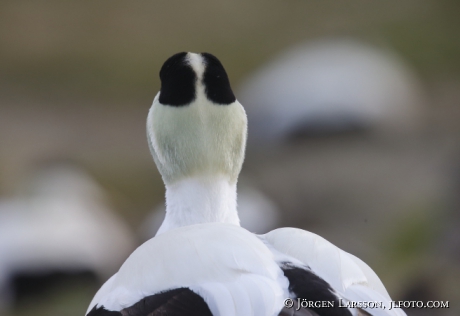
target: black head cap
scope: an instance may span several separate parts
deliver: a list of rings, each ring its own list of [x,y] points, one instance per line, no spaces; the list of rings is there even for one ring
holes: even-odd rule
[[[206,65],[205,70],[203,76],[203,83],[205,87],[205,92],[208,99],[213,102],[218,104],[227,105],[233,103],[236,99],[231,88],[230,84],[229,79],[225,70],[221,63],[214,55],[207,53],[201,53],[202,56]]]
[[[170,57],[163,65],[160,71],[161,87],[159,101],[162,105],[179,106],[184,106],[193,102],[196,97],[196,87],[197,75],[194,70],[189,61],[186,52],[181,52]],[[217,104],[226,105],[233,103],[236,99],[232,91],[226,71],[218,59],[210,53],[201,53],[205,68],[202,80],[207,98],[211,101]]]
[[[174,55],[165,61],[160,71],[161,88],[160,91],[159,102],[164,105],[177,106],[184,106],[193,102],[196,96],[195,85],[197,78],[196,74],[190,65],[187,60],[187,52],[182,52]]]

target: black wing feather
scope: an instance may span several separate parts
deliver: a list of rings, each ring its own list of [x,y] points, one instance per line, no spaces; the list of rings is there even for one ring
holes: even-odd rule
[[[281,267],[285,276],[289,282],[289,291],[294,294],[295,294],[296,298],[304,299],[308,301],[322,301],[333,302],[333,307],[311,307],[311,310],[318,315],[323,316],[353,316],[347,308],[339,307],[340,303],[331,286],[324,280],[315,274],[310,270],[297,267],[289,263],[283,263]]]
[[[102,306],[98,308],[94,307],[86,316],[187,316],[213,316],[208,306],[202,297],[187,288],[179,288],[146,297],[133,305],[118,312],[112,311],[108,311]]]

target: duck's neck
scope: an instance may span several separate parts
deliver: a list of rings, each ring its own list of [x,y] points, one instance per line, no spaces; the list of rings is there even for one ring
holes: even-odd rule
[[[166,216],[157,234],[158,235],[174,228],[196,224],[217,222],[234,224],[239,226],[239,219],[236,206],[236,183],[230,183],[225,177],[194,177],[181,180],[172,184],[166,185]]]

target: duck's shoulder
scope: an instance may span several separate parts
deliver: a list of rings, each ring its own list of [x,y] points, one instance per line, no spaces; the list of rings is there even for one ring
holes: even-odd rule
[[[353,255],[341,249],[322,237],[314,233],[301,229],[288,227],[274,230],[260,237],[278,251],[287,255],[293,257],[309,266],[321,276],[325,276],[332,284],[336,290],[341,291],[353,284],[365,284],[389,298],[388,294],[384,286],[376,274],[365,262]]]
[[[308,276],[313,279],[317,276],[321,280],[326,282],[326,284],[321,283],[325,289],[329,285],[338,296],[349,301],[382,301],[390,315],[405,315],[402,311],[395,309],[391,313],[388,310],[391,299],[385,287],[377,275],[365,262],[353,255],[341,249],[317,234],[304,230],[296,228],[280,228],[263,235],[259,235],[259,238],[274,252],[278,262],[282,263],[286,258],[293,258],[293,265],[299,267],[303,265],[308,268],[305,271],[314,273]],[[295,273],[297,270],[305,274],[305,272],[298,269],[293,271],[292,265],[286,270],[291,274]],[[298,278],[293,277],[289,279],[291,288]]]
[[[197,224],[168,231],[149,240],[136,249],[125,262],[117,273],[103,285],[88,308],[88,313],[129,310],[147,304],[152,301],[156,304],[181,300],[173,304],[175,308],[183,303],[200,305],[200,300],[204,300],[205,303],[214,314],[227,310],[235,310],[234,316],[243,313],[253,306],[264,306],[263,309],[271,312],[280,306],[287,290],[287,284],[280,269],[273,259],[273,254],[257,236],[236,225],[217,223],[213,224]],[[246,296],[240,295],[246,291]]]

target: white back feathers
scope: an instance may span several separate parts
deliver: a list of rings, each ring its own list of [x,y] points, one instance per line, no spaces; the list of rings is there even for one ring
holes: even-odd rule
[[[235,225],[216,223],[183,227],[165,233],[150,240],[133,252],[114,277],[101,288],[89,306],[88,311],[96,306],[103,306],[109,310],[121,310],[134,304],[144,297],[175,288],[186,287],[204,297],[213,315],[277,315],[287,292],[288,284],[281,271],[273,259],[273,255],[256,236]],[[195,315],[192,310],[186,315]]]

